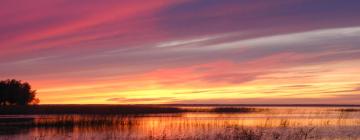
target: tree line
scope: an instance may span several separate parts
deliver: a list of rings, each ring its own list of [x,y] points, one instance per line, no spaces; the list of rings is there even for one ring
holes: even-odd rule
[[[17,105],[21,105],[38,104],[40,100],[34,96],[36,96],[36,90],[32,90],[31,86],[29,83],[20,81],[21,80],[10,79],[6,79],[8,80],[4,80],[0,81],[0,106]]]

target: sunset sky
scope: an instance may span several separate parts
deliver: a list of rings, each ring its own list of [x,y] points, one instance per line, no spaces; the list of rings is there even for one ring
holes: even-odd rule
[[[37,92],[42,104],[176,104],[180,103],[203,104],[213,103],[224,104],[360,104],[360,0],[284,0],[270,1],[234,0],[96,0],[0,0],[0,79],[16,79],[29,82]]]

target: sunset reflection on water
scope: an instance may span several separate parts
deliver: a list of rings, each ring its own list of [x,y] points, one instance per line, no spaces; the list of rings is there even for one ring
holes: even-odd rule
[[[269,107],[260,109],[263,111],[244,113],[225,113],[203,112],[194,112],[170,114],[161,114],[139,115],[128,116],[120,115],[44,115],[30,116],[35,118],[31,124],[20,126],[22,127],[10,126],[1,126],[6,128],[7,133],[2,128],[0,138],[17,139],[225,139],[236,139],[251,136],[262,139],[286,139],[290,137],[295,137],[302,139],[305,137],[316,139],[322,139],[351,138],[355,139],[360,138],[360,112],[356,110],[343,110],[342,108],[316,107]]]

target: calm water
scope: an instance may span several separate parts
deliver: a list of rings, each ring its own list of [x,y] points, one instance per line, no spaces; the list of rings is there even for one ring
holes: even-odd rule
[[[175,114],[158,114],[131,116],[109,115],[57,115],[25,116],[0,116],[0,119],[19,118],[14,120],[22,120],[17,122],[9,121],[0,121],[0,139],[96,139],[194,139],[205,139],[209,140],[214,139],[360,139],[360,113],[359,108],[349,108],[309,107],[270,107],[261,109],[263,111],[248,113],[214,113],[198,112]],[[349,109],[344,111],[343,109]]]

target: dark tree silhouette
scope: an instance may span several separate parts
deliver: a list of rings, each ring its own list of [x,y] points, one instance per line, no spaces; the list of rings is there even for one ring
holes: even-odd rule
[[[0,81],[0,106],[13,105],[24,105],[35,104],[39,103],[39,99],[34,97],[37,95],[36,94],[36,91],[31,89],[31,88],[30,84],[26,82],[22,82],[14,79],[11,79]]]

